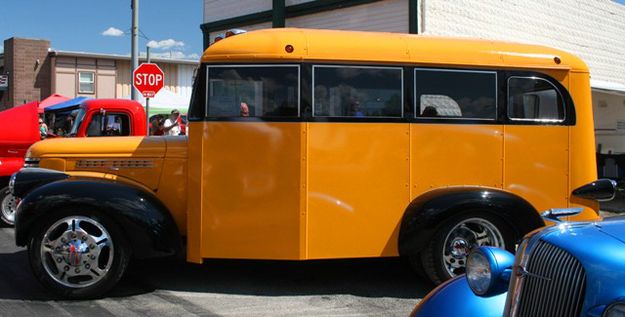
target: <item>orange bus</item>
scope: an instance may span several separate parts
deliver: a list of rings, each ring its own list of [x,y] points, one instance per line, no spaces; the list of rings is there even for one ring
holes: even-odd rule
[[[26,156],[30,163],[58,171],[24,169],[14,177],[14,192],[23,199],[17,215],[16,238],[18,245],[28,244],[37,277],[46,285],[71,298],[104,292],[132,254],[148,257],[177,253],[176,241],[185,240],[187,260],[198,264],[207,258],[300,260],[408,256],[416,269],[437,283],[463,272],[467,252],[476,246],[492,245],[511,250],[522,235],[545,224],[538,212],[553,207],[584,206],[584,210],[575,220],[598,219],[596,204],[573,200],[570,191],[596,179],[593,126],[588,67],[578,58],[565,52],[541,46],[479,40],[428,37],[417,35],[285,28],[257,31],[231,36],[211,45],[202,56],[188,113],[189,137],[109,138],[82,143],[78,140],[52,140],[35,144]],[[74,283],[60,277],[66,268],[74,272],[63,254],[44,247],[51,240],[62,249],[67,245],[49,237],[57,231],[72,237],[74,219],[94,228],[95,233],[82,233],[88,241],[95,241],[105,233],[110,246],[100,271]],[[63,200],[52,203],[54,193],[62,193]],[[33,186],[32,178],[45,179]]]

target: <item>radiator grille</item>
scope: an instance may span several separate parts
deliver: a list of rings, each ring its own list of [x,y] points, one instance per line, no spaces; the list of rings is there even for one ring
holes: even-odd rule
[[[153,167],[153,162],[150,160],[79,160],[76,164],[76,168],[148,168]]]
[[[517,316],[580,316],[583,304],[586,284],[586,275],[583,267],[577,259],[566,251],[544,241],[539,241],[529,256],[526,268],[527,274],[523,274],[525,280],[522,287],[520,296]]]

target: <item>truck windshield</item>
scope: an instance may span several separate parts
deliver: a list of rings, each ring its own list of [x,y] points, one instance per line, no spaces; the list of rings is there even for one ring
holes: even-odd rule
[[[69,136],[75,136],[85,116],[86,112],[87,111],[83,108],[81,108],[76,116],[76,118],[72,127],[69,133]]]

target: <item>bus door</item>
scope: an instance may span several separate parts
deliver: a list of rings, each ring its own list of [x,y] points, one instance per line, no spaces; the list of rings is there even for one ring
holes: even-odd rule
[[[556,83],[549,79],[535,76],[520,76],[513,74],[506,78],[507,96],[506,115],[509,121],[505,128],[505,188],[524,197],[539,211],[551,208],[567,206],[569,169],[569,128],[565,124],[572,113],[567,113],[562,93],[567,93],[556,87]],[[566,72],[558,80],[565,81]]]

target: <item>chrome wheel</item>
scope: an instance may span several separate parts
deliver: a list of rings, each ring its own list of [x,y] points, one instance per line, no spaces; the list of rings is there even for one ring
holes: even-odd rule
[[[470,218],[461,221],[451,229],[444,240],[442,254],[445,268],[450,276],[455,276],[465,272],[466,258],[471,250],[480,246],[492,246],[501,248],[505,248],[505,243],[501,232],[494,224],[487,220],[482,218]]]
[[[14,225],[15,218],[15,214],[19,200],[19,199],[11,194],[8,190],[8,187],[1,190],[2,199],[0,203],[0,208],[2,221],[9,225]]]
[[[64,286],[72,288],[83,288],[93,285],[101,280],[108,273],[112,266],[114,255],[114,246],[111,237],[103,225],[93,219],[82,216],[69,216],[61,219],[49,227],[45,232],[42,239],[40,249],[41,262],[45,271],[52,280]]]

